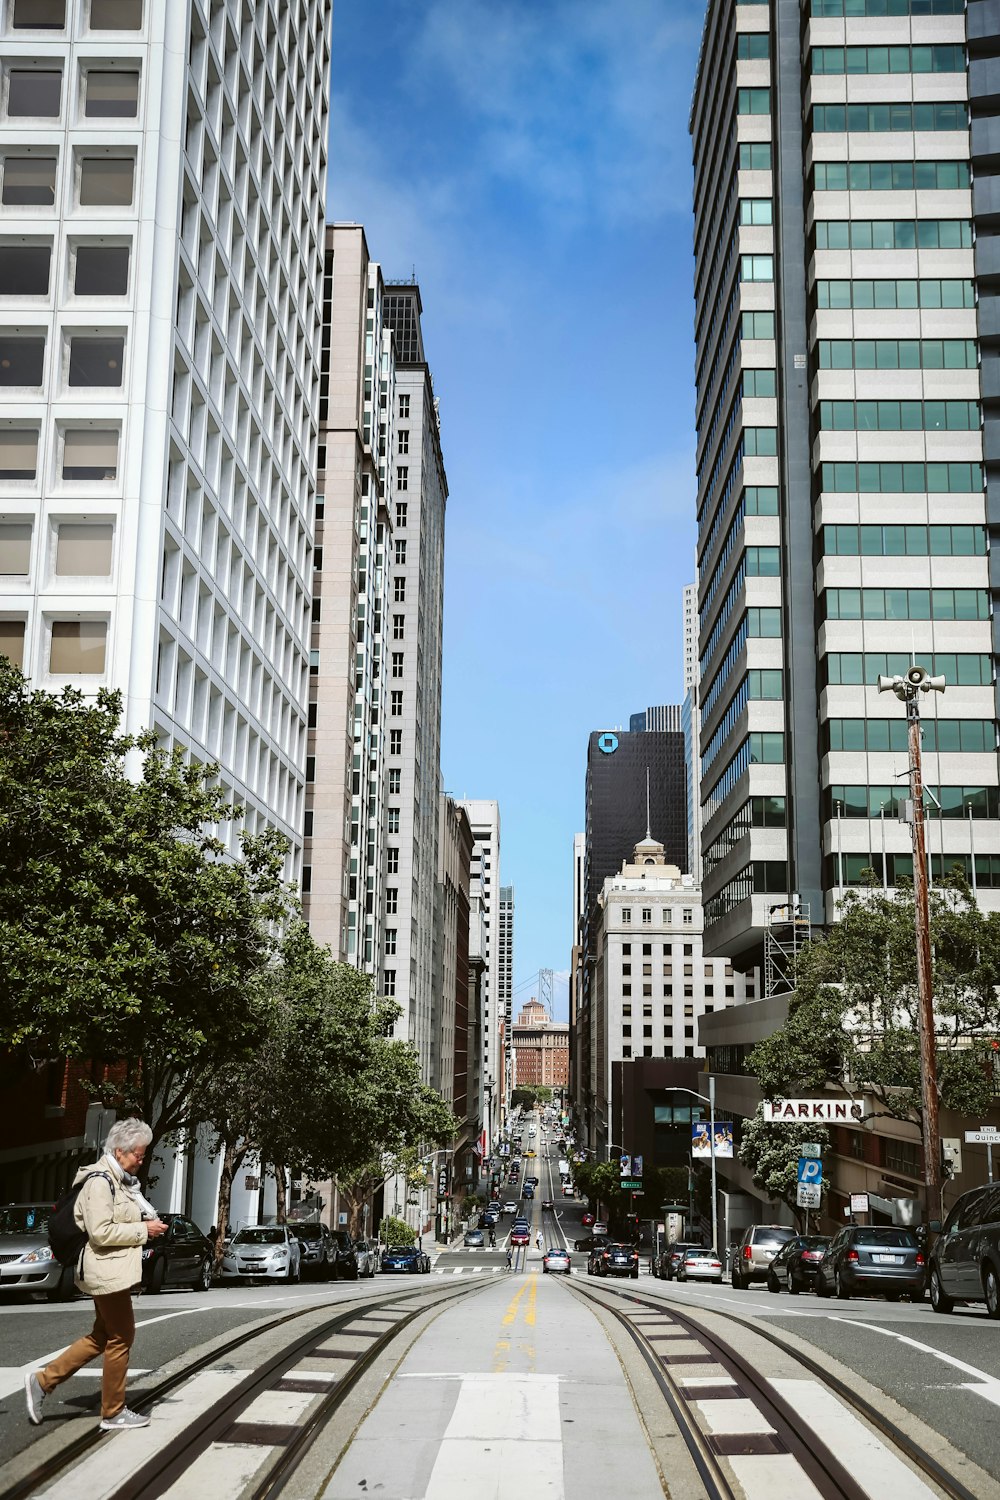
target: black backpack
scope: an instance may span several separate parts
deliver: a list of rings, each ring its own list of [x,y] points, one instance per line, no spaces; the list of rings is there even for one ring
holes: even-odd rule
[[[107,1181],[114,1198],[114,1181],[108,1172],[94,1171],[70,1188],[59,1197],[48,1219],[47,1228],[49,1244],[56,1259],[60,1264],[67,1267],[75,1265],[87,1241],[87,1233],[78,1227],[74,1215],[76,1202],[84,1183],[95,1177],[100,1177]]]

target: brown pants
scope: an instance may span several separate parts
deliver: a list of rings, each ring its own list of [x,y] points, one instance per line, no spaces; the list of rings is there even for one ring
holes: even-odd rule
[[[130,1354],[135,1332],[134,1314],[131,1291],[125,1291],[94,1297],[96,1315],[92,1331],[79,1339],[60,1355],[37,1373],[38,1383],[47,1395],[59,1384],[103,1353],[102,1418],[109,1418],[119,1414],[125,1403],[125,1389]]]

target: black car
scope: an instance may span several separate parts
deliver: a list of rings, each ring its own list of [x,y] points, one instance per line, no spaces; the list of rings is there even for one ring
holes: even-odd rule
[[[359,1262],[355,1244],[347,1230],[331,1230],[332,1264],[332,1275],[334,1279],[348,1279],[357,1280],[359,1275]]]
[[[593,1247],[590,1252],[587,1264],[587,1274],[605,1277],[612,1275],[620,1275],[638,1279],[639,1273],[639,1251],[634,1245],[617,1242],[607,1241]]]
[[[141,1283],[145,1292],[158,1293],[166,1286],[187,1286],[196,1291],[207,1291],[211,1288],[213,1271],[213,1247],[211,1242],[192,1221],[177,1213],[163,1213],[159,1217],[169,1225],[168,1232],[147,1242],[142,1251],[142,1270]]]
[[[609,1242],[609,1238],[606,1234],[596,1235],[591,1234],[580,1238],[574,1241],[574,1249],[578,1251],[584,1251],[589,1252],[598,1247],[604,1246]]]
[[[768,1267],[767,1284],[769,1292],[778,1293],[784,1288],[791,1294],[795,1295],[804,1290],[812,1290],[815,1285],[816,1274],[830,1243],[830,1236],[806,1236],[802,1235],[788,1241],[778,1253]]]
[[[901,1294],[907,1294],[912,1302],[922,1300],[924,1295],[926,1265],[916,1233],[908,1228],[851,1225],[844,1228],[834,1237],[817,1269],[815,1284],[817,1295],[825,1297],[834,1293],[843,1300],[861,1292],[885,1295],[889,1301],[897,1301]]]
[[[962,1194],[951,1209],[931,1253],[929,1268],[929,1286],[932,1307],[936,1313],[946,1314],[952,1311],[956,1302],[984,1302],[990,1319],[1000,1319],[1000,1185],[990,1184],[972,1189]]]

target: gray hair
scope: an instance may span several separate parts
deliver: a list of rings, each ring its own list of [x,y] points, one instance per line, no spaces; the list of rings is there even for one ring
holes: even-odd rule
[[[134,1117],[117,1121],[111,1128],[105,1141],[105,1151],[110,1154],[117,1150],[131,1152],[148,1146],[152,1139],[153,1133],[148,1124]]]

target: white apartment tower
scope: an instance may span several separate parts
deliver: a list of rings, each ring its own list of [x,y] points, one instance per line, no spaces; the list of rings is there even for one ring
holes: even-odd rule
[[[126,729],[155,728],[162,743],[220,763],[222,785],[247,806],[246,827],[277,826],[300,848],[303,819],[309,624],[327,127],[330,5],[327,0],[214,0],[3,0],[0,11],[0,646],[40,688],[114,688],[124,693]]]
[[[504,1020],[504,1066],[500,1091],[505,1115],[513,1085],[513,1057],[512,1042],[513,1012],[512,1008],[515,895],[513,886],[501,886],[499,891],[497,1012]]]
[[[683,671],[685,696],[681,711],[681,725],[684,735],[684,744],[687,808],[687,869],[697,883],[701,876],[700,738],[699,673],[697,649],[698,631],[697,582],[683,587]]]
[[[498,801],[470,798],[460,801],[470,820],[474,841],[471,871],[472,892],[482,903],[485,965],[482,987],[482,1043],[481,1076],[485,1098],[480,1102],[481,1112],[487,1126],[487,1148],[492,1142],[491,1126],[503,1088],[505,1060],[501,1048],[501,1039],[504,1017],[499,1006],[500,859],[500,818]]]
[[[382,972],[384,993],[396,996],[402,1008],[400,1032],[415,1044],[425,1080],[433,1077],[440,1007],[434,984],[435,895],[438,870],[444,535],[448,491],[441,446],[439,413],[422,341],[420,289],[415,283],[386,284],[384,295],[384,321],[392,335],[396,361],[394,413],[379,414],[391,434],[394,487],[391,521],[391,554],[386,563],[392,580],[385,603],[385,651],[380,678],[380,714],[386,727],[386,836]]]
[[[392,423],[395,371],[391,334],[383,325],[383,283],[379,266],[370,259],[363,228],[352,223],[327,226],[323,313],[319,460],[320,476],[314,556],[303,902],[313,935],[343,960],[376,975],[381,957],[386,816],[385,729],[381,699],[387,696],[383,655],[386,622],[384,609],[392,526]]]

